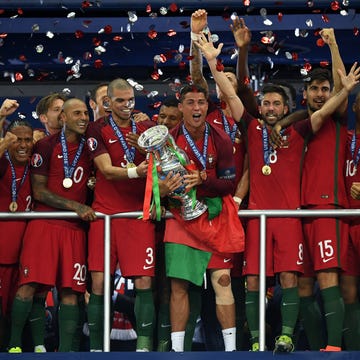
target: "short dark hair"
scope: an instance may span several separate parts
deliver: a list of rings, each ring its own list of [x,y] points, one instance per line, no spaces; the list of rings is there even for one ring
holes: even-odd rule
[[[333,80],[331,72],[328,69],[324,68],[314,68],[307,74],[303,80],[305,85],[304,84],[304,88],[306,91],[308,85],[314,81],[316,81],[316,80],[321,82],[325,81],[329,81],[330,85],[331,88],[333,84]]]
[[[96,97],[97,91],[101,88],[106,86],[107,88],[108,84],[109,83],[103,82],[97,85],[93,88],[88,91],[88,95],[90,99],[96,102]]]
[[[161,106],[172,107],[177,107],[179,103],[179,100],[175,97],[177,96],[169,96],[164,99],[161,105]]]
[[[6,131],[8,132],[9,130],[10,132],[14,129],[21,126],[27,127],[31,129],[32,132],[33,130],[33,128],[29,122],[25,120],[20,119],[16,119],[11,122],[10,123],[7,127]]]
[[[284,104],[287,105],[289,100],[288,96],[285,90],[281,85],[271,84],[266,84],[262,89],[262,95],[264,95],[268,93],[277,93],[281,95],[283,99]]]
[[[186,94],[192,92],[196,92],[203,93],[206,99],[208,98],[208,93],[206,89],[200,86],[194,84],[192,85],[186,85],[180,89],[179,95],[180,93],[179,102],[181,102],[183,101]]]

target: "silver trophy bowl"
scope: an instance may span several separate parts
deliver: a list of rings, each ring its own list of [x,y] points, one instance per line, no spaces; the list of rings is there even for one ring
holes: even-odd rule
[[[168,140],[172,139],[167,127],[163,125],[157,125],[148,129],[141,134],[138,139],[138,145],[148,153],[152,153],[154,156],[154,164],[156,167],[159,179],[163,180],[171,170],[174,174],[179,173],[181,177],[188,173],[187,171],[178,158],[171,149],[172,146]],[[207,210],[207,206],[203,203],[197,200],[196,200],[194,205],[190,196],[186,193],[184,184],[172,192],[169,196],[175,199],[180,200],[181,204],[181,215],[184,220],[192,220],[202,215]],[[185,152],[181,148],[176,147],[176,151],[181,155],[186,163],[190,162]],[[170,142],[175,146],[176,146],[175,141]]]

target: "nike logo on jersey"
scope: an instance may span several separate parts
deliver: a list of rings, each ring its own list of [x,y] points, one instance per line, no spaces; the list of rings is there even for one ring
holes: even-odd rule
[[[63,158],[63,155],[58,154],[57,156],[59,159]]]
[[[226,258],[222,260],[224,261],[222,262],[227,263],[229,262],[233,259],[229,258]]]
[[[258,125],[257,124],[256,129],[261,131],[262,129],[260,125]]]
[[[335,258],[333,257],[326,259],[322,259],[323,263],[326,263]]]
[[[149,265],[151,266],[144,265],[143,268],[145,270],[147,270],[154,267],[154,265]]]
[[[86,285],[85,284],[85,282],[83,282],[77,281],[77,285],[80,286]]]
[[[111,144],[117,142],[117,140],[115,139],[109,139],[109,143]]]
[[[223,122],[216,119],[215,119],[212,121],[216,124],[223,125]]]
[[[303,263],[303,261],[299,261],[299,260],[295,263],[298,265],[302,265]]]

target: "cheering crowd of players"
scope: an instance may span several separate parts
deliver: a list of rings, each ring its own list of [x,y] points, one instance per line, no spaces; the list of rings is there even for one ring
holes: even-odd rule
[[[122,276],[133,280],[135,292],[133,308],[137,351],[190,351],[197,319],[202,318],[206,349],[243,350],[259,351],[259,261],[260,235],[258,218],[241,219],[241,209],[336,209],[357,208],[360,197],[360,178],[356,171],[360,156],[360,96],[356,97],[352,110],[356,113],[355,129],[347,130],[348,96],[359,82],[360,70],[356,62],[347,72],[340,55],[333,29],[322,29],[320,35],[331,51],[332,73],[326,68],[314,68],[305,77],[303,94],[307,110],[292,112],[294,100],[289,84],[269,83],[262,88],[259,105],[247,82],[247,53],[252,35],[243,19],[235,18],[231,27],[239,53],[236,73],[219,67],[218,59],[223,45],[214,46],[207,25],[207,12],[200,8],[191,15],[191,83],[183,87],[174,99],[164,99],[155,123],[142,113],[134,113],[135,99],[133,87],[124,78],[98,85],[92,92],[89,106],[93,111],[93,122],[84,100],[52,94],[41,99],[36,110],[45,131],[34,130],[25,120],[14,120],[7,126],[0,143],[0,211],[13,213],[25,211],[69,211],[77,213],[78,218],[25,219],[19,218],[1,220],[0,250],[1,346],[11,353],[23,352],[23,333],[28,323],[35,352],[45,352],[45,302],[50,290],[57,288],[58,351],[79,351],[85,317],[89,332],[88,351],[103,351],[104,277],[104,220],[96,217],[96,211],[108,215],[142,210],[151,171],[148,154],[138,144],[139,135],[159,123],[169,128],[174,153],[185,152],[189,161],[185,176],[171,171],[158,179],[159,204],[155,201],[150,220],[118,218],[111,220],[111,274],[120,269]],[[305,331],[308,349],[326,351],[359,350],[360,308],[357,294],[358,264],[360,254],[359,221],[355,218],[268,218],[266,232],[266,272],[270,287],[275,285],[282,291],[279,306],[281,327],[269,347],[277,352],[292,352],[297,347],[295,333],[300,321]],[[207,211],[189,222],[182,218],[178,199],[174,194],[180,187],[206,205]],[[202,73],[204,57],[215,81],[219,104],[209,100],[208,85]],[[14,100],[6,99],[0,109],[0,121],[12,114],[20,105]],[[172,211],[174,218],[160,219],[165,210]],[[208,280],[205,291],[204,276]]]

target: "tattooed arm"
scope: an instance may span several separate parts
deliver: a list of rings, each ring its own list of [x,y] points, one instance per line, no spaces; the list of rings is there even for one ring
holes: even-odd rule
[[[86,205],[60,196],[50,191],[47,187],[48,178],[45,176],[36,174],[32,174],[31,176],[33,193],[34,197],[37,201],[41,202],[55,208],[72,211],[76,212],[82,220],[89,221],[95,220],[96,216],[94,210],[90,207]]]

